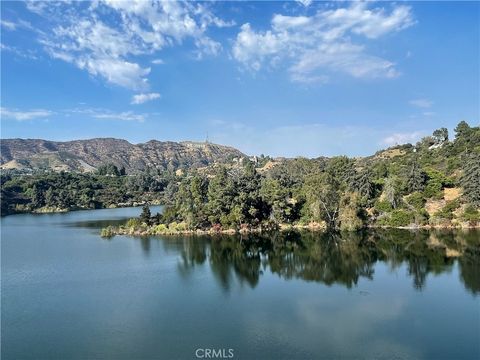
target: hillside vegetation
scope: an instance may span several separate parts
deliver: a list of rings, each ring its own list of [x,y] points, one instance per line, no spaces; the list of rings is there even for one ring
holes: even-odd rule
[[[140,218],[131,220],[128,225],[118,229],[108,229],[105,234],[120,232],[150,234],[184,232],[253,231],[297,227],[355,230],[368,226],[402,227],[411,226],[462,227],[477,226],[480,222],[480,129],[461,121],[456,128],[454,139],[450,141],[447,129],[442,128],[413,145],[409,144],[392,147],[369,157],[352,159],[344,156],[329,158],[308,159],[302,158],[290,159],[250,158],[242,157],[197,168],[186,168],[182,171],[149,168],[141,173],[128,175],[125,170],[112,164],[97,167],[95,173],[87,174],[61,172],[20,175],[9,172],[2,174],[2,211],[6,212],[45,209],[94,208],[139,203],[159,202],[165,205],[164,214],[152,216],[146,206]]]
[[[478,226],[480,219],[480,127],[471,127],[463,121],[456,128],[454,140],[450,142],[447,129],[442,128],[417,143],[398,146],[377,153],[373,156],[354,160],[344,156],[330,158],[308,159],[299,158],[270,163],[265,171],[265,164],[259,165],[247,160],[242,166],[214,166],[202,172],[192,171],[176,183],[177,189],[172,197],[164,197],[166,208],[162,215],[151,216],[147,207],[139,218],[131,220],[127,225],[118,229],[106,229],[104,235],[117,233],[154,234],[183,232],[258,231],[282,228],[300,227],[356,230],[368,226],[402,227],[421,226],[448,227],[465,227]],[[255,165],[263,170],[258,172]]]

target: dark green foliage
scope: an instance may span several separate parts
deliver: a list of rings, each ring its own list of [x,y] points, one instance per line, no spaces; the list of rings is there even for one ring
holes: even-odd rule
[[[437,144],[441,144],[447,141],[448,141],[448,129],[444,128],[440,128],[442,129],[438,129],[433,132],[433,137],[435,141]]]
[[[113,205],[126,204],[148,200],[160,200],[161,194],[148,191],[130,185],[138,176],[117,176],[59,172],[61,173],[50,172],[21,175],[8,175],[2,174],[2,215],[19,211],[31,211],[45,207],[51,209],[90,209],[106,207]],[[157,180],[151,179],[149,187],[157,183]]]
[[[117,166],[113,164],[108,164],[100,166],[97,170],[97,174],[100,175],[118,176],[122,176],[125,175],[125,168],[123,167],[119,170]]]
[[[416,158],[409,164],[409,171],[407,175],[406,189],[408,193],[416,191],[423,191],[427,178],[425,172],[421,168]]]
[[[442,190],[446,187],[454,185],[452,179],[447,178],[443,173],[437,170],[433,169],[427,169],[426,173],[427,177],[427,182],[426,186],[424,190],[424,196],[427,198],[442,198],[443,194]]]
[[[385,217],[378,221],[380,225],[396,227],[407,226],[413,223],[414,223],[414,217],[412,213],[407,211],[398,209],[393,211],[386,217]]]
[[[2,214],[18,211],[73,209],[129,205],[135,202],[148,203],[161,200],[165,207],[162,216],[144,213],[143,220],[151,226],[160,225],[169,231],[205,229],[220,229],[275,228],[279,226],[323,223],[330,228],[354,230],[369,225],[381,224],[391,226],[419,225],[439,220],[454,223],[462,216],[472,222],[477,214],[472,211],[454,211],[461,206],[470,205],[477,210],[480,204],[480,130],[463,122],[456,127],[456,138],[452,141],[448,141],[448,130],[441,128],[414,146],[408,144],[394,147],[370,157],[351,159],[344,156],[313,159],[271,159],[262,155],[251,162],[246,157],[221,166],[214,165],[195,170],[185,167],[182,174],[149,168],[141,173],[124,176],[124,171],[111,164],[100,167],[96,174],[62,173],[21,173],[1,172]],[[450,203],[430,219],[425,210],[426,201],[443,200],[444,188],[462,187],[464,196],[456,202]]]
[[[395,209],[396,208],[400,205],[401,201],[400,191],[401,187],[401,183],[399,179],[398,178],[393,176],[386,179],[385,184],[384,182],[383,192],[385,199],[385,201],[389,203],[391,207]]]
[[[477,225],[480,221],[480,211],[473,206],[472,205],[468,205],[465,209],[463,214],[462,217],[463,220],[468,222],[473,225]]]
[[[373,172],[369,169],[365,169],[355,174],[351,182],[350,188],[354,191],[358,192],[361,196],[367,199],[373,199],[375,195],[375,185],[372,181],[374,177]]]
[[[151,220],[151,213],[150,209],[148,205],[144,205],[142,209],[142,211],[140,217],[141,222],[145,223],[148,225],[150,224]]]
[[[437,218],[449,220],[453,219],[454,215],[453,213],[460,205],[459,201],[458,200],[455,200],[448,202],[442,209],[433,215]]]
[[[466,159],[463,166],[463,175],[461,179],[461,183],[464,189],[464,195],[469,202],[477,207],[480,207],[480,153],[471,153]]]
[[[424,195],[420,192],[413,192],[407,199],[408,205],[412,206],[415,210],[422,210],[424,207],[426,201]]]

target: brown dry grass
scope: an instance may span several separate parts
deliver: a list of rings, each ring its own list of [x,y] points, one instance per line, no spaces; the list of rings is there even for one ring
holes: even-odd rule
[[[462,195],[462,191],[461,188],[445,188],[444,191],[444,199],[447,201],[452,201],[458,198]]]
[[[263,167],[258,169],[259,172],[265,172],[271,169],[277,165],[278,165],[278,162],[272,161],[268,161]]]
[[[400,149],[389,149],[391,150],[386,150],[382,152],[375,157],[379,158],[388,159],[398,156],[404,155],[405,153],[406,152]]]
[[[21,164],[15,160],[10,160],[12,161],[7,162],[0,166],[1,169],[23,169],[25,166]]]
[[[461,255],[462,254],[458,251],[453,249],[447,248],[446,249],[446,256],[449,257],[460,257]]]
[[[440,210],[445,206],[446,202],[445,200],[436,200],[430,199],[426,201],[425,208],[429,215],[431,216]]]

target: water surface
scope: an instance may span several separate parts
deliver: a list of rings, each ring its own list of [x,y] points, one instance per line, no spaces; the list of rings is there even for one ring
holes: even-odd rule
[[[237,237],[168,237],[135,238],[120,236],[105,240],[99,237],[100,228],[140,214],[139,208],[71,212],[64,214],[20,215],[9,216],[1,220],[2,340],[2,359],[191,359],[198,348],[233,349],[235,358],[244,359],[368,358],[473,359],[480,357],[480,236],[479,232],[415,232],[394,230],[353,235],[301,234]]]

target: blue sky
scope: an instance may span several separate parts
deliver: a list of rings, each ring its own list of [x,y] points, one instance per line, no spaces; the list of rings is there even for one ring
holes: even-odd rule
[[[249,154],[267,154],[275,156],[368,155],[379,149],[399,143],[414,142],[439,127],[453,128],[461,119],[478,126],[480,115],[480,28],[480,2],[201,2],[189,3],[137,1],[121,2],[108,0],[92,2],[1,2],[1,137],[39,138],[61,140],[100,137],[123,138],[135,143],[151,140],[206,140],[233,146]]]

